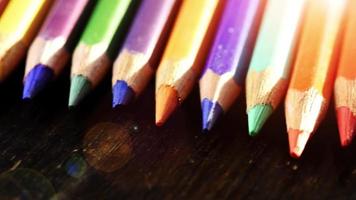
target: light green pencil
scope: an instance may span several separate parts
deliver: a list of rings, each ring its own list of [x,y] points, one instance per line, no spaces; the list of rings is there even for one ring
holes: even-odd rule
[[[246,82],[246,94],[249,134],[253,136],[257,135],[266,121],[276,108],[284,96],[286,91],[290,76],[292,65],[292,60],[295,53],[295,44],[297,39],[302,16],[306,0],[295,0],[291,1],[281,0],[269,0],[265,12],[248,72]]]
[[[115,34],[122,22],[132,0],[100,0],[97,4],[80,40],[79,43],[75,49],[72,61],[70,94],[69,99],[69,106],[75,106],[94,88],[99,84],[109,70],[112,61],[109,56],[108,53],[109,48],[114,39]]]

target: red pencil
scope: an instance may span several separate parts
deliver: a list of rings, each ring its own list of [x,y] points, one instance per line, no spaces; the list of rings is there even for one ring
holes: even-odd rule
[[[347,21],[345,29],[343,44],[336,81],[334,90],[335,94],[335,100],[336,108],[339,130],[341,145],[344,147],[350,144],[353,137],[355,133],[356,119],[356,66],[355,68],[356,60],[356,16],[356,1],[350,1],[347,12]]]

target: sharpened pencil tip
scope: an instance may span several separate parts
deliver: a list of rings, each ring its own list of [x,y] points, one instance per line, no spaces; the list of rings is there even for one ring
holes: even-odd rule
[[[89,79],[84,76],[80,75],[79,75],[72,77],[71,82],[70,89],[69,102],[68,106],[71,107],[78,105],[81,100],[88,94],[91,89],[91,83]]]
[[[304,150],[311,133],[299,130],[293,129],[289,129],[288,132],[288,136],[290,152],[291,157],[295,158],[299,158]]]
[[[213,102],[205,98],[204,98],[201,104],[202,110],[202,128],[204,132],[210,131],[219,117],[219,116],[223,114],[224,111],[223,110],[219,103],[215,102]]]
[[[169,86],[161,86],[158,90],[156,94],[156,124],[157,126],[161,126],[166,122],[169,117],[175,110],[178,106],[179,102],[178,95],[177,91],[173,88]]]
[[[127,82],[119,80],[119,81],[116,82],[112,89],[113,95],[112,103],[112,107],[114,108],[121,105],[126,105],[130,103],[135,96],[135,93],[131,87],[127,84]]]
[[[40,91],[42,91],[53,78],[54,76],[54,72],[48,67],[46,65],[38,64],[31,70],[25,78],[24,83],[24,87],[22,97],[22,99],[31,99],[37,95]]]
[[[344,147],[348,146],[351,142],[354,136],[355,129],[356,123],[356,116],[354,116],[350,109],[346,107],[340,107],[336,109],[337,114],[337,118],[339,131],[341,146]]]
[[[273,110],[272,106],[268,105],[260,105],[260,104],[251,108],[248,112],[248,123],[249,135],[252,136],[256,136],[261,130],[263,126],[272,113],[274,111]]]

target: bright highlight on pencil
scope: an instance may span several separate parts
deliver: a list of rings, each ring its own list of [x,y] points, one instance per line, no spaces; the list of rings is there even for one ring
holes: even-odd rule
[[[302,34],[295,65],[290,84],[287,94],[285,106],[285,112],[289,139],[290,153],[292,157],[300,157],[311,134],[314,133],[326,113],[330,99],[334,81],[336,68],[336,56],[338,52],[339,46],[338,42],[341,24],[345,7],[347,0],[341,0],[337,1],[331,0],[313,0],[308,2],[308,6]]]
[[[221,6],[223,1],[215,0],[204,1],[198,0],[191,0],[187,1],[183,1],[183,3],[179,13],[157,72],[156,83],[156,124],[159,126],[163,125],[165,122],[178,106],[181,102],[185,100],[193,87],[201,71],[209,45],[215,29],[215,25],[220,13]]]
[[[265,1],[259,0],[252,0],[248,1],[242,0],[230,0],[225,5],[222,18],[221,18],[210,54],[207,60],[203,74],[200,80],[200,90],[203,124],[203,130],[207,131],[211,129],[219,116],[226,112],[234,102],[238,96],[244,81],[251,54],[254,44]]]
[[[349,145],[354,137],[355,133],[356,123],[356,59],[356,15],[356,1],[350,1],[347,7],[346,18],[347,23],[345,29],[344,36],[338,70],[334,88],[335,104],[339,129],[340,139],[341,144],[344,148]]]
[[[76,106],[93,89],[100,83],[109,70],[112,61],[108,55],[109,48],[114,39],[115,34],[118,30],[121,23],[132,0],[100,0],[95,9],[74,52],[71,71],[71,82],[69,98],[69,106]]]
[[[27,58],[24,79],[23,99],[30,99],[37,95],[42,90],[54,79],[60,74],[70,57],[75,41],[74,35],[77,27],[79,26],[78,22],[89,0],[57,0],[53,6],[41,29],[41,30],[30,47]]]
[[[181,2],[177,0],[145,0],[142,3],[140,8],[137,13],[130,31],[128,34],[123,47],[118,56],[114,64],[112,81],[113,89],[112,87],[113,96],[112,105],[115,107],[121,105],[126,105],[142,92],[153,75],[157,67],[160,56],[173,21],[178,7]]]
[[[288,134],[290,156],[297,158],[301,156],[309,139],[317,130],[327,111],[333,90],[341,147],[350,145],[356,133],[356,0],[146,0],[142,1],[122,0],[0,0],[0,83],[7,79],[16,69],[22,69],[21,62],[26,57],[22,99],[33,99],[60,76],[65,71],[65,67],[71,64],[70,85],[68,107],[76,106],[92,92],[109,74],[112,65],[112,108],[127,105],[139,97],[144,91],[151,79],[155,78],[155,122],[157,126],[162,126],[180,105],[185,101],[199,79],[200,100],[203,133],[210,131],[220,117],[228,112],[242,91],[246,90],[246,106],[248,133],[252,137],[258,134],[285,97],[285,115]]]
[[[26,51],[36,34],[43,20],[52,1],[44,0],[11,0],[8,4],[4,12],[0,18],[0,81],[4,81],[16,68],[18,64],[25,55]]]
[[[258,134],[267,120],[279,104],[284,97],[290,77],[292,66],[292,62],[295,52],[296,43],[302,16],[305,5],[305,0],[292,1],[278,0],[268,0],[265,12],[256,44],[246,80],[246,95],[249,133],[252,137]]]

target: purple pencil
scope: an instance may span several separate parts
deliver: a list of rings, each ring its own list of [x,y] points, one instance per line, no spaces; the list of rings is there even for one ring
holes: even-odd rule
[[[74,46],[72,43],[75,37],[72,37],[84,11],[89,4],[89,0],[57,0],[50,12],[39,33],[30,47],[26,63],[26,69],[24,79],[23,99],[31,99],[39,92],[50,82],[57,77],[63,69],[69,58]]]
[[[207,131],[211,129],[213,125],[220,115],[227,111],[239,95],[247,70],[253,48],[262,14],[265,3],[265,0],[228,0],[225,6],[224,10],[213,45],[208,58],[204,71],[200,80],[200,91],[202,111],[203,126],[203,130]]]
[[[167,38],[168,33],[179,6],[181,4],[181,0],[145,0],[141,4],[130,31],[118,56],[114,64],[112,81],[113,87],[113,107],[127,104],[141,93],[151,78],[156,69],[157,62],[162,52],[163,46]]]

